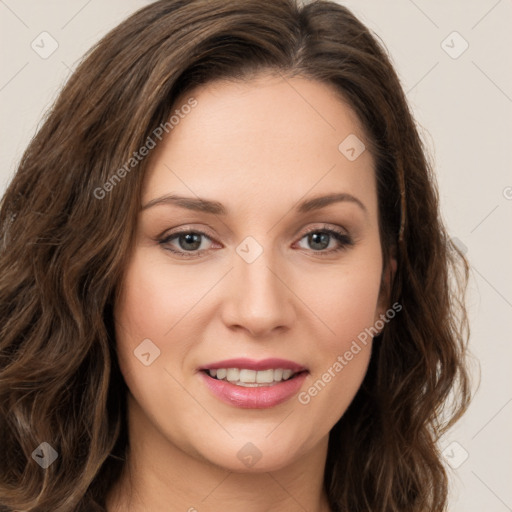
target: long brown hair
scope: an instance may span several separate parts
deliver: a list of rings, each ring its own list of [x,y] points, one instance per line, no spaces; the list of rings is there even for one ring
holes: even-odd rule
[[[3,455],[0,459],[0,505],[5,510],[45,511],[105,511],[105,496],[121,473],[128,447],[125,402],[127,389],[117,363],[112,308],[130,249],[140,203],[141,186],[149,158],[141,159],[127,171],[126,164],[172,114],[176,98],[196,86],[221,78],[246,80],[261,71],[311,78],[332,86],[353,108],[363,125],[376,165],[380,229],[385,263],[393,251],[399,263],[390,296],[403,309],[376,340],[365,380],[347,411],[330,432],[324,484],[332,509],[338,511],[407,512],[444,511],[447,503],[447,478],[436,440],[467,409],[471,393],[466,357],[469,331],[464,301],[469,266],[458,248],[451,243],[440,216],[435,180],[396,73],[387,55],[370,31],[347,9],[330,1],[315,1],[302,5],[296,0],[162,0],[146,6],[110,32],[89,52],[63,89],[39,131],[29,145],[2,200],[0,217],[0,433]],[[40,443],[49,442],[59,456],[45,471],[31,457]],[[111,181],[114,173],[123,180]]]

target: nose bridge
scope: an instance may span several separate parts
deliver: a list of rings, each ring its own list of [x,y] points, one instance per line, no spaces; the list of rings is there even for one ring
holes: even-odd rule
[[[273,251],[269,248],[265,249],[255,240],[249,237],[238,246],[234,261],[234,267],[231,277],[233,288],[230,294],[225,319],[226,323],[246,328],[254,335],[267,333],[278,327],[289,326],[293,319],[293,306],[291,302],[291,295],[289,291],[281,280],[286,281],[279,274]]]

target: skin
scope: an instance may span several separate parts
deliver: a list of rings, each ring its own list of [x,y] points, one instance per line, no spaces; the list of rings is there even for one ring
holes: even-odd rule
[[[192,95],[199,103],[154,150],[144,186],[142,205],[170,193],[219,201],[229,210],[227,216],[198,212],[167,204],[155,205],[140,211],[134,248],[124,276],[121,297],[115,308],[119,362],[128,387],[128,420],[131,449],[123,476],[108,497],[108,510],[218,512],[226,510],[329,512],[322,484],[329,432],[351,403],[365,375],[371,352],[372,340],[305,406],[296,396],[270,409],[241,409],[221,402],[205,387],[197,368],[210,362],[236,357],[261,358],[278,357],[298,362],[310,370],[300,391],[308,390],[349,348],[360,332],[374,324],[390,305],[380,283],[383,273],[373,158],[368,150],[351,162],[337,148],[350,133],[365,141],[364,134],[356,116],[328,85],[304,78],[286,78],[264,74],[245,82],[217,81],[190,92],[176,104],[181,105]],[[348,193],[360,200],[365,209],[353,201],[343,201],[300,215],[293,210],[298,201],[335,192]],[[160,243],[178,228],[189,228],[206,233],[194,258],[187,259],[171,253],[169,247],[186,254],[188,245],[182,236]],[[340,244],[332,236],[318,246],[304,234],[312,227],[324,234],[323,227],[338,229],[352,238],[353,244],[332,253]],[[160,349],[160,356],[146,367],[132,353],[146,337]],[[249,264],[235,250],[247,236],[253,236],[264,252]],[[249,442],[261,452],[261,460],[247,468],[236,455]],[[392,272],[384,281],[389,283],[397,263],[392,260]]]

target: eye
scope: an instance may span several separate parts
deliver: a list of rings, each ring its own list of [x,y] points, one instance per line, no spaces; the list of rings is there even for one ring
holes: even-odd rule
[[[354,244],[352,238],[347,234],[332,228],[324,227],[320,228],[314,228],[310,230],[301,238],[299,242],[305,239],[314,252],[320,255],[328,255],[345,249]]]
[[[199,255],[208,249],[203,246],[204,239],[211,240],[206,234],[200,231],[188,230],[176,232],[165,237],[158,242],[171,252],[181,257],[188,258],[200,256]]]
[[[205,240],[212,242],[212,238],[202,231],[188,229],[181,231],[172,233],[164,237],[157,242],[165,248],[165,249],[182,258],[191,258],[200,257],[202,253],[209,249],[208,245]],[[310,246],[310,250],[321,256],[328,255],[335,253],[354,245],[352,238],[343,231],[325,226],[310,229],[300,238],[299,243],[305,240]],[[309,249],[306,247],[299,247],[302,249]]]

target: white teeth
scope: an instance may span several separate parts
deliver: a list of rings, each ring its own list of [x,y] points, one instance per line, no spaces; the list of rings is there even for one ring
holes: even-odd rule
[[[292,372],[291,370],[287,369],[286,368],[283,372],[283,380],[286,380],[291,376]]]
[[[239,380],[244,383],[255,383],[256,381],[256,376],[257,372],[253,370],[243,369],[240,370],[240,375]]]
[[[207,370],[211,377],[215,377],[219,380],[226,380],[237,385],[247,387],[256,387],[268,384],[272,385],[282,381],[283,380],[288,380],[293,374],[292,370],[279,368],[277,369],[270,369],[257,371],[248,369],[230,368]]]
[[[256,382],[259,383],[269,383],[273,382],[274,378],[274,370],[270,369],[268,370],[262,371],[258,371],[256,374]]]
[[[239,380],[240,372],[240,370],[236,368],[230,368],[228,369],[227,370],[227,377],[226,375],[227,380],[231,382],[235,382]]]

